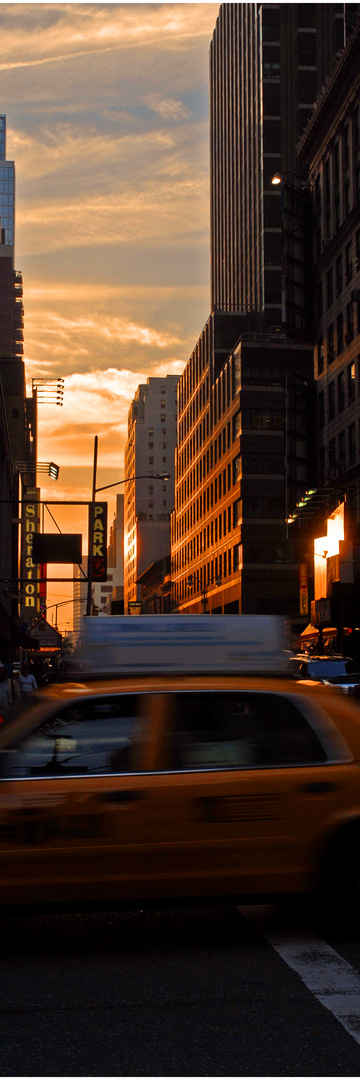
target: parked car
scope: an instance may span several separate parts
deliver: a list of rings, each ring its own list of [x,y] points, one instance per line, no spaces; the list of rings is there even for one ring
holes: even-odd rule
[[[111,907],[165,903],[227,902],[316,890],[325,881],[328,898],[340,888],[347,897],[357,894],[360,883],[358,848],[360,840],[360,726],[357,706],[325,686],[279,678],[226,675],[182,675],[136,676],[53,686],[42,689],[29,711],[0,728],[0,909],[23,910],[25,905]]]
[[[300,654],[289,659],[288,669],[293,678],[320,682],[335,686],[344,693],[356,695],[360,695],[360,673],[357,669],[354,661],[339,654],[320,655],[306,654]]]

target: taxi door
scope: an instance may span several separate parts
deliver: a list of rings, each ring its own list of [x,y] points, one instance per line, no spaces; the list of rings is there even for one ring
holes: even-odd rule
[[[158,823],[151,850],[153,872],[157,873],[162,893],[176,896],[217,895],[298,890],[313,885],[317,847],[338,808],[342,788],[350,783],[348,757],[344,745],[326,746],[305,715],[287,694],[210,692],[164,694],[164,727],[158,754],[159,766],[152,797],[153,819]]]
[[[148,751],[152,696],[144,693],[102,696],[73,704],[54,712],[34,730],[21,730],[21,735],[6,746],[3,738],[0,756],[0,903],[56,903],[78,901],[103,901],[141,896],[144,871],[142,860],[151,836],[151,804],[146,759]]]

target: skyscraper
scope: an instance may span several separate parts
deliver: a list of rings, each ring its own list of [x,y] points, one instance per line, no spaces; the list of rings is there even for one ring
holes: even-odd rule
[[[338,52],[344,47],[347,26],[357,16],[357,4],[221,4],[210,52],[211,227],[211,314],[180,380],[175,505],[172,527],[172,577],[180,610],[256,613],[283,613],[301,628],[310,612],[299,596],[299,566],[307,569],[307,554],[300,541],[288,534],[287,515],[313,481],[313,369],[310,195],[305,164],[297,162],[296,146]],[[276,172],[282,179],[277,188],[271,182]],[[220,341],[227,349],[217,357]]]
[[[125,476],[126,480],[124,498],[124,614],[131,613],[131,605],[141,600],[141,591],[136,579],[150,564],[170,552],[170,516],[174,506],[174,461],[177,431],[177,387],[179,376],[168,375],[162,378],[152,377],[138,387],[128,413],[128,435],[125,451]],[[169,481],[158,480],[157,475],[170,473]]]
[[[358,4],[288,4],[226,3],[221,5],[213,37],[210,56],[211,162],[211,306],[216,309],[258,312],[260,331],[284,324],[284,268],[282,260],[284,232],[291,217],[293,226],[293,250],[286,284],[289,292],[293,278],[292,319],[288,310],[287,329],[301,333],[306,329],[306,304],[304,270],[306,240],[301,197],[295,207],[284,206],[284,186],[274,187],[270,181],[277,171],[285,178],[292,174],[292,189],[300,186],[306,171],[296,158],[296,145],[312,112],[314,103],[326,80],[337,52],[344,46],[346,27],[356,17]],[[295,319],[294,304],[299,308]]]
[[[0,210],[1,224],[5,231],[5,243],[14,246],[15,232],[15,165],[13,161],[6,161],[6,116],[0,113]]]

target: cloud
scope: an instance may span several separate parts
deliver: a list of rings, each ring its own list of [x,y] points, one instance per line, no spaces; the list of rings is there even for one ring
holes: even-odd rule
[[[170,98],[162,98],[155,94],[151,94],[144,98],[144,102],[148,107],[150,109],[161,116],[165,119],[176,120],[185,120],[191,118],[191,111],[183,102]]]
[[[88,466],[91,461],[94,435],[100,436],[102,447],[102,463],[109,467],[117,462],[123,464],[123,455],[127,434],[128,411],[138,386],[147,381],[142,371],[108,369],[82,373],[75,373],[66,378],[63,406],[39,404],[39,460],[47,461],[54,459],[56,446],[56,462],[62,466],[70,466],[76,461],[78,465]],[[177,373],[173,371],[158,374]]]
[[[207,286],[161,287],[149,285],[142,288],[126,286],[106,286],[105,282],[53,283],[45,288],[41,281],[35,282],[27,290],[25,274],[25,352],[27,376],[68,377],[75,372],[84,373],[96,370],[128,370],[134,373],[142,371],[142,382],[148,375],[181,370],[191,352],[199,332],[208,313],[208,290]]]
[[[60,482],[42,487],[56,498],[90,497],[94,434],[99,436],[99,474],[104,484],[122,475],[129,406],[139,384],[152,375],[180,374],[209,315],[209,227],[208,52],[219,5],[197,3],[34,3],[1,3],[0,101],[7,118],[7,158],[15,160],[17,181],[15,266],[24,273],[25,347],[27,381],[36,375],[65,378],[64,407],[38,406],[38,458],[43,461],[55,460],[60,466]]]
[[[0,70],[18,70],[22,67],[34,68],[43,65],[78,60],[83,56],[98,54],[103,55],[114,50],[126,51],[135,47],[145,50],[155,46],[159,49],[178,51],[188,47],[194,39],[207,38],[212,31],[219,8],[219,4],[139,4],[135,3],[103,4],[12,4],[2,3],[2,55],[6,57],[0,64]],[[12,51],[16,42],[16,52]]]

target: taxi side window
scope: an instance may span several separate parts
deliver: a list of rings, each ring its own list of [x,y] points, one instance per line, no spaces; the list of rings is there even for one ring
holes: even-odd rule
[[[113,696],[80,701],[56,712],[37,728],[29,733],[1,755],[1,778],[60,776],[130,772],[136,769],[136,740],[141,724],[141,695],[122,695],[118,697]]]
[[[325,751],[317,736],[301,712],[284,696],[274,694],[258,693],[210,693],[177,694],[173,718],[171,765],[173,769],[197,769],[257,767],[323,763],[326,759]]]

